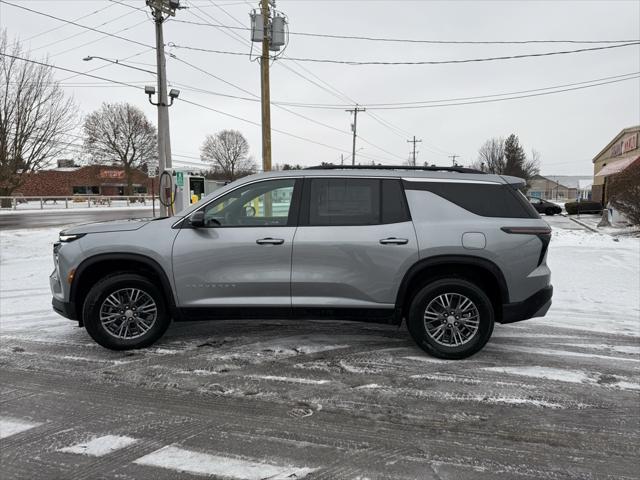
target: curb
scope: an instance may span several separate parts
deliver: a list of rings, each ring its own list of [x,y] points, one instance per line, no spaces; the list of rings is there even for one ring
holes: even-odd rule
[[[575,218],[573,218],[567,215],[568,214],[564,214],[562,215],[577,224],[582,226],[587,229],[595,233],[599,233],[599,231],[595,228]]]

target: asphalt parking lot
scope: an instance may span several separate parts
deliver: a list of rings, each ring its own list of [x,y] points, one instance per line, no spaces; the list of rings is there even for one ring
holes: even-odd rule
[[[556,263],[556,289],[565,282],[567,295],[560,291],[547,319],[497,327],[485,350],[465,361],[441,361],[428,356],[414,346],[404,327],[331,321],[228,321],[174,324],[161,342],[149,349],[131,352],[111,352],[94,344],[84,330],[48,311],[46,286],[35,281],[30,289],[14,288],[8,277],[3,278],[0,300],[6,305],[0,337],[0,477],[10,479],[156,479],[225,478],[390,479],[637,478],[640,443],[640,353],[637,309],[587,293],[582,297],[569,292],[568,279],[582,275],[578,264],[566,277]],[[620,288],[637,280],[632,266],[618,279]],[[28,274],[28,261],[20,268]],[[608,329],[607,323],[622,322]]]

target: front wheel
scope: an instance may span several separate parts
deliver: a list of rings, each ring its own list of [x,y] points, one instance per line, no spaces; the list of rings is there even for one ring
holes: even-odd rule
[[[545,215],[550,216],[552,216],[556,214],[557,213],[556,209],[552,208],[547,208],[545,211]]]
[[[473,283],[462,279],[450,278],[435,281],[421,288],[414,297],[409,310],[408,327],[413,339],[423,350],[436,357],[447,359],[462,359],[470,356],[482,349],[491,336],[494,325],[494,311],[492,303],[484,291]]]
[[[161,292],[156,285],[143,276],[127,273],[120,273],[108,277],[95,284],[89,292],[85,300],[83,310],[83,320],[88,333],[99,345],[114,350],[124,350],[142,348],[151,345],[163,335],[170,323],[170,318]]]

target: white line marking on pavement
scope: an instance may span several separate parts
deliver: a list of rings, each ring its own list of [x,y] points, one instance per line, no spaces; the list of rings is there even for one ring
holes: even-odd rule
[[[299,479],[316,470],[315,468],[303,467],[279,466],[255,462],[238,458],[225,457],[186,450],[175,446],[167,446],[134,461],[135,464],[164,468],[182,472],[205,475],[216,475],[228,478],[247,480],[259,480],[267,478],[274,480]]]
[[[3,439],[15,434],[22,432],[40,425],[40,423],[33,423],[11,418],[4,417],[0,417],[0,439]]]
[[[588,382],[590,379],[586,372],[575,370],[570,370],[546,367],[538,366],[515,366],[511,367],[487,367],[481,369],[487,371],[538,378],[573,383],[579,383]]]
[[[80,454],[98,457],[103,456],[133,444],[138,441],[134,438],[123,436],[109,435],[94,438],[86,442],[81,443],[68,447],[63,448],[57,451],[68,453]]]
[[[295,377],[274,376],[266,375],[250,375],[250,378],[264,380],[270,380],[286,382],[294,383],[319,385],[323,384],[330,383],[330,380],[318,380]]]
[[[498,350],[522,353],[526,353],[567,357],[575,357],[593,359],[598,359],[614,361],[636,362],[640,362],[640,359],[622,357],[618,357],[587,353],[539,348],[519,346],[498,345],[494,344],[484,351],[493,349]]]

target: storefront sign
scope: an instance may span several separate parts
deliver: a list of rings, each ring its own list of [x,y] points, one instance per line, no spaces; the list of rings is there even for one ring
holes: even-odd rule
[[[99,174],[100,178],[124,178],[124,170],[116,170],[112,169],[106,170],[108,169],[102,169]]]
[[[624,140],[622,153],[625,153],[636,149],[638,144],[638,133],[637,133]]]
[[[619,156],[627,152],[634,150],[638,147],[638,132],[632,135],[622,139],[614,145],[611,149],[611,157]]]

